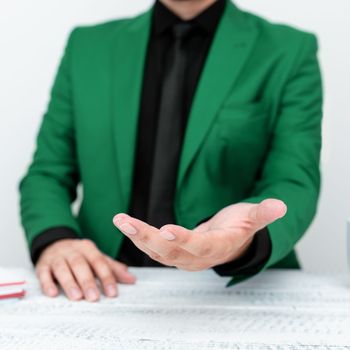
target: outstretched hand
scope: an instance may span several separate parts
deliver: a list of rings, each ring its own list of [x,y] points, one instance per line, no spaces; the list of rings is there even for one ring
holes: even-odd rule
[[[117,214],[113,220],[116,227],[129,238],[141,250],[155,260],[167,266],[174,266],[180,269],[190,271],[200,271],[237,259],[246,251],[253,239],[255,233],[268,225],[281,218],[286,214],[287,208],[283,201],[275,199],[267,199],[258,204],[240,203],[228,206],[221,210],[209,220],[201,224],[192,230],[176,225],[168,224],[158,229],[142,221],[123,213]]]

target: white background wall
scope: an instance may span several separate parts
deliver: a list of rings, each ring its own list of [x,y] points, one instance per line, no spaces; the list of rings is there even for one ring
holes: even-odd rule
[[[121,0],[34,0],[30,1],[13,0],[0,2],[0,262],[0,266],[29,266],[29,261],[18,216],[18,201],[17,186],[19,177],[23,174],[31,156],[39,123],[46,106],[53,77],[69,31],[73,26],[92,23],[135,14],[151,6],[152,0],[125,1]],[[350,215],[350,95],[349,87],[350,75],[350,25],[348,21],[350,10],[350,0],[321,1],[317,0],[237,0],[237,4],[246,9],[264,16],[274,21],[283,22],[317,33],[320,40],[320,56],[324,74],[326,100],[325,107],[323,160],[323,190],[318,215],[310,230],[298,247],[303,264],[306,269],[316,271],[346,271],[345,219]]]

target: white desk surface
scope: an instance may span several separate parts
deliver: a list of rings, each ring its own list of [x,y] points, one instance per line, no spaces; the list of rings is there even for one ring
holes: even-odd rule
[[[350,349],[350,276],[332,276],[308,274],[300,271],[282,270],[267,271],[237,286],[225,288],[226,278],[221,278],[211,271],[196,273],[184,272],[173,269],[131,269],[138,278],[137,284],[132,286],[120,285],[120,297],[113,299],[103,298],[99,303],[89,303],[85,301],[71,302],[63,296],[53,299],[42,296],[33,272],[24,270],[13,270],[27,277],[28,295],[22,300],[0,301],[0,350],[20,350],[91,349],[138,349],[163,350],[248,349],[252,350],[267,349]]]

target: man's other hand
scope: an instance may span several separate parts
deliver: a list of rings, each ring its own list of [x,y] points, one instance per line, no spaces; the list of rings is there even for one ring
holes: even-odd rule
[[[131,284],[135,282],[135,277],[128,272],[127,266],[101,253],[92,241],[85,239],[64,239],[54,243],[46,248],[42,253],[36,265],[36,273],[39,279],[42,291],[46,295],[52,297],[57,296],[59,292],[57,284],[61,287],[69,299],[74,300],[85,299],[92,302],[98,300],[100,296],[100,291],[97,285],[101,284],[104,294],[109,297],[114,297],[118,295],[117,283],[122,283]],[[96,280],[96,276],[99,282],[98,284]]]
[[[158,229],[144,222],[123,213],[116,215],[113,220],[115,225],[141,250],[147,254],[153,259],[167,266],[174,266],[180,269],[190,271],[198,271],[206,269],[235,260],[243,255],[252,241],[255,233],[286,214],[287,207],[282,201],[275,199],[267,199],[258,204],[246,203],[240,203],[228,206],[219,211],[209,220],[190,230],[177,225],[169,224]]]

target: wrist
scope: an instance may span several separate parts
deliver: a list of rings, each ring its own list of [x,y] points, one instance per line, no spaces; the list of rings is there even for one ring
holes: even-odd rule
[[[251,246],[254,239],[254,235],[250,237],[249,237],[239,249],[235,249],[233,253],[223,262],[224,264],[229,263],[235,261],[239,259],[243,259],[247,254],[249,251]]]
[[[31,260],[35,266],[39,258],[45,249],[51,246],[56,242],[60,241],[64,239],[75,239],[79,238],[78,234],[70,228],[66,227],[56,227],[46,230],[37,236],[33,241],[31,245]]]

